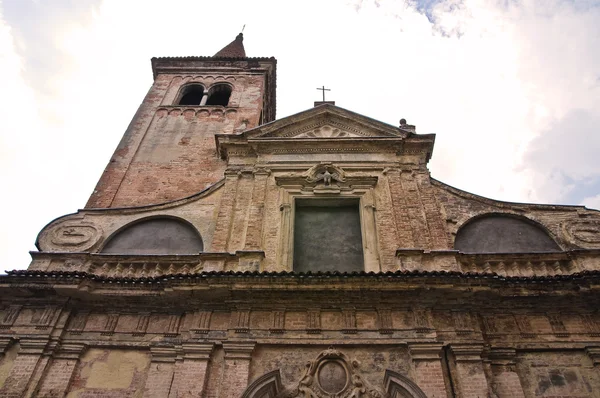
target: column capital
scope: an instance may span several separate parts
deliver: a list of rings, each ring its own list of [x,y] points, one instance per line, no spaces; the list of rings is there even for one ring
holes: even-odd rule
[[[457,362],[476,362],[482,360],[482,354],[484,350],[484,344],[451,344],[450,348]]]
[[[515,365],[516,361],[516,349],[507,347],[491,347],[488,353],[488,358],[492,365],[501,366],[510,366]]]
[[[4,354],[9,347],[15,342],[15,339],[11,337],[2,336],[4,337],[0,337],[0,357]]]
[[[223,342],[223,347],[225,354],[225,359],[244,359],[251,360],[251,355],[256,345],[256,342]]]
[[[409,348],[409,352],[413,360],[439,360],[441,357],[441,353],[443,344],[439,343],[409,343],[408,348]]]
[[[182,348],[184,359],[203,360],[209,360],[214,348],[214,343],[183,343]]]
[[[78,360],[80,356],[87,347],[87,345],[82,343],[61,343],[58,347],[53,356],[54,358],[59,359],[71,359]]]
[[[19,337],[20,350],[20,354],[41,355],[43,354],[49,342],[50,341],[48,337]]]
[[[154,346],[150,346],[151,358],[151,362],[175,362],[177,355],[177,349],[173,346],[160,346],[156,345]]]

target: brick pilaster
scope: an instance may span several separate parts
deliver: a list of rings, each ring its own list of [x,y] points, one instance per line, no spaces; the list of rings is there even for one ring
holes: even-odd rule
[[[249,375],[249,370],[252,353],[256,344],[253,342],[224,342],[223,347],[225,354],[225,363],[220,398],[240,397],[247,387]]]
[[[214,343],[188,343],[182,345],[183,360],[175,365],[175,373],[171,390],[168,396],[170,398],[190,398],[202,396],[207,382],[206,374],[209,359],[214,347]]]
[[[231,229],[237,189],[240,175],[238,175],[237,171],[226,171],[225,175],[226,179],[223,193],[221,197],[212,244],[212,248],[210,250],[214,252],[224,252],[227,250]]]
[[[150,346],[151,356],[151,362],[143,392],[144,398],[162,398],[169,397],[169,393],[171,388],[177,354],[175,347],[171,346]]]
[[[482,344],[461,344],[459,345],[450,345],[454,361],[454,370],[453,378],[457,386],[456,391],[457,397],[462,398],[479,398],[488,397],[489,389],[483,364],[482,353],[484,348]]]
[[[60,346],[52,356],[50,364],[37,393],[35,397],[46,398],[65,396],[66,392],[80,357],[86,347],[84,344],[74,343],[67,343]]]
[[[42,359],[42,355],[49,341],[45,336],[38,338],[23,338],[19,339],[20,346],[20,350],[14,362],[11,370],[3,386],[0,390],[0,396],[6,398],[22,398],[27,396],[27,390],[30,385],[34,384],[38,372],[39,364]],[[43,361],[47,361],[46,357]]]
[[[416,383],[426,395],[429,398],[445,398],[447,395],[441,361],[441,356],[442,344],[434,343],[414,343],[409,345],[409,350],[412,360],[416,378]]]
[[[492,348],[489,353],[488,357],[491,363],[493,379],[492,384],[492,388],[498,397],[524,398],[525,396],[520,380],[516,371],[516,350],[512,348]]]
[[[266,169],[258,169],[254,171],[254,188],[252,194],[252,199],[249,214],[245,245],[244,250],[262,250],[262,236],[264,213],[266,186],[270,171]]]

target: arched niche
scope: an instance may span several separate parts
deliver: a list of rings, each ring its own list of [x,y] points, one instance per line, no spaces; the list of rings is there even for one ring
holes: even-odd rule
[[[490,214],[478,217],[468,222],[460,228],[456,235],[454,248],[465,253],[516,253],[539,252],[553,252],[562,250],[557,244],[541,226],[530,220],[512,215],[496,214]]]
[[[411,380],[404,376],[388,369],[385,374],[384,379],[384,387],[386,392],[390,398],[427,398],[423,391]]]
[[[203,251],[203,242],[201,236],[193,226],[186,221],[177,218],[165,217],[157,217],[134,222],[127,225],[114,234],[100,252],[108,254],[195,254]]]

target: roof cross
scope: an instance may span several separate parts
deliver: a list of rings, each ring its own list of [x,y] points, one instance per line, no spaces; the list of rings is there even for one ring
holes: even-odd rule
[[[326,89],[325,86],[322,86],[322,88],[317,88],[317,90],[321,90],[322,92],[323,98],[323,102],[325,102],[325,91],[331,91],[330,89]]]

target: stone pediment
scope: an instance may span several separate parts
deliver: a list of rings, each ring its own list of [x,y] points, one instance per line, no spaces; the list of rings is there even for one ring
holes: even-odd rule
[[[366,117],[332,105],[323,105],[279,120],[275,122],[249,130],[242,134],[249,140],[262,139],[287,139],[291,138],[304,139],[364,138],[380,137],[385,138],[405,138],[411,133],[401,129]]]

